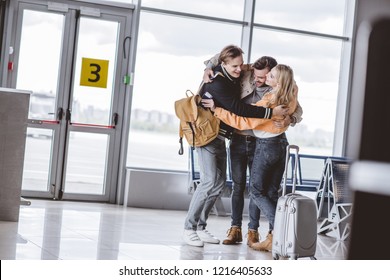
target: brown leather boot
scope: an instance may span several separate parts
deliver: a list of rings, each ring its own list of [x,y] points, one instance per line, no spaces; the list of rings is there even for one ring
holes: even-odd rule
[[[272,251],[272,241],[273,237],[272,233],[269,233],[264,241],[260,242],[254,243],[250,247],[255,250],[262,251]]]
[[[229,245],[236,244],[240,242],[242,242],[242,232],[240,227],[232,226],[228,231],[228,235],[226,239],[222,241],[224,245]]]
[[[248,229],[247,238],[247,244],[250,248],[252,244],[255,243],[259,242],[259,235],[258,231]]]

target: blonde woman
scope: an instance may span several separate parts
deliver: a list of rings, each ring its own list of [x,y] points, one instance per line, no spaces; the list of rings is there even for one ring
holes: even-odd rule
[[[276,127],[272,119],[260,119],[241,117],[219,107],[215,108],[213,100],[204,100],[203,103],[205,107],[213,108],[216,116],[224,122],[237,129],[253,129],[253,132],[256,137],[256,147],[252,166],[250,182],[250,198],[257,206],[269,221],[270,229],[265,241],[253,243],[250,247],[256,250],[267,251],[272,251],[272,235],[279,189],[283,174],[285,163],[286,148],[289,143],[286,137],[285,132],[288,127],[280,128]],[[289,115],[294,112],[298,104],[297,95],[298,90],[294,80],[293,70],[287,65],[278,64],[267,74],[266,83],[273,88],[269,93],[265,94],[263,98],[254,105],[272,108],[281,105],[286,105],[289,109]],[[256,221],[250,221],[251,224]]]

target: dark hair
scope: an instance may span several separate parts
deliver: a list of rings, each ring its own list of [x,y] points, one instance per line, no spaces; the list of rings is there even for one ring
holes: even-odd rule
[[[226,59],[229,58],[235,58],[243,54],[243,50],[239,47],[235,45],[229,45],[225,47],[224,47],[220,53],[218,60],[219,63],[226,62]]]
[[[272,57],[267,56],[263,56],[255,61],[252,65],[252,67],[258,70],[262,70],[268,68],[269,71],[277,65],[277,60]]]

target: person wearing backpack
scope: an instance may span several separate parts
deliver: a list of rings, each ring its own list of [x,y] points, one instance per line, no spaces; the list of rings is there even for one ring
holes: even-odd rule
[[[188,245],[202,247],[206,243],[219,244],[220,240],[216,238],[206,229],[208,217],[216,201],[226,184],[226,170],[227,160],[225,140],[230,138],[235,129],[222,122],[220,122],[218,137],[205,146],[196,148],[200,170],[200,183],[193,194],[185,220],[184,227],[183,239]],[[243,53],[242,49],[234,45],[228,45],[221,50],[219,57],[219,65],[213,70],[222,74],[214,77],[213,83],[205,84],[202,88],[200,93],[202,96],[207,92],[210,94],[218,107],[224,108],[240,116],[248,117],[269,119],[276,116],[285,116],[289,109],[284,106],[280,106],[273,108],[267,108],[254,106],[240,102],[240,94],[241,88],[240,84],[241,68],[243,64]]]
[[[273,232],[277,202],[279,197],[278,191],[281,183],[285,167],[286,153],[286,149],[289,144],[285,132],[288,127],[281,128],[276,126],[272,120],[263,120],[256,118],[244,118],[215,105],[217,103],[210,99],[208,100],[202,100],[203,106],[211,109],[220,120],[240,130],[247,129],[252,129],[256,137],[256,147],[252,167],[250,182],[250,198],[267,218],[270,225],[268,233],[265,240],[252,243],[250,247],[255,250],[264,251],[272,251],[272,246]],[[290,109],[289,114],[293,113],[298,105],[298,88],[295,83],[293,70],[288,65],[278,64],[267,75],[266,83],[273,88],[271,91],[265,94],[263,98],[254,105],[272,107],[283,104]],[[250,214],[250,223],[254,223],[257,221],[252,221],[252,217]]]
[[[227,232],[227,237],[223,240],[223,244],[228,245],[232,245],[242,242],[242,226],[244,202],[244,195],[247,184],[247,170],[249,170],[249,176],[251,176],[251,170],[256,144],[256,138],[252,130],[236,130],[234,132],[229,144],[232,182],[233,182],[231,198],[231,226]],[[276,59],[269,56],[262,56],[252,64],[243,65],[241,76],[241,97],[242,101],[248,104],[253,104],[262,99],[265,94],[273,89],[265,83],[266,77],[270,70],[277,65]],[[260,237],[258,232],[260,215],[260,209],[254,204],[253,200],[249,200],[249,207],[248,212],[251,217],[248,224],[247,239],[247,244],[250,248],[252,244],[259,242]],[[294,126],[302,120],[303,111],[299,103],[293,115],[287,117],[282,121],[275,121],[275,126],[282,127]],[[203,80],[206,84],[213,81],[209,78],[214,76],[214,69],[218,64],[218,59],[219,53],[205,62],[206,68],[204,72]]]

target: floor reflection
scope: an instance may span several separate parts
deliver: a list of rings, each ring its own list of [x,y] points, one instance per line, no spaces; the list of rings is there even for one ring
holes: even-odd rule
[[[109,204],[72,202],[44,200],[31,200],[31,206],[21,206],[19,222],[0,222],[0,259],[5,260],[139,260],[263,260],[272,260],[272,253],[255,251],[247,247],[245,240],[242,244],[229,246],[223,245],[207,244],[202,248],[193,247],[185,245],[181,239],[186,211],[177,211],[131,208]],[[337,241],[333,236],[318,235],[316,258],[320,260],[335,260],[345,259],[347,252],[346,241]],[[208,230],[222,240],[230,224],[230,217],[222,217],[213,215],[209,219]],[[260,232],[261,236],[266,236],[268,223],[261,221]]]

